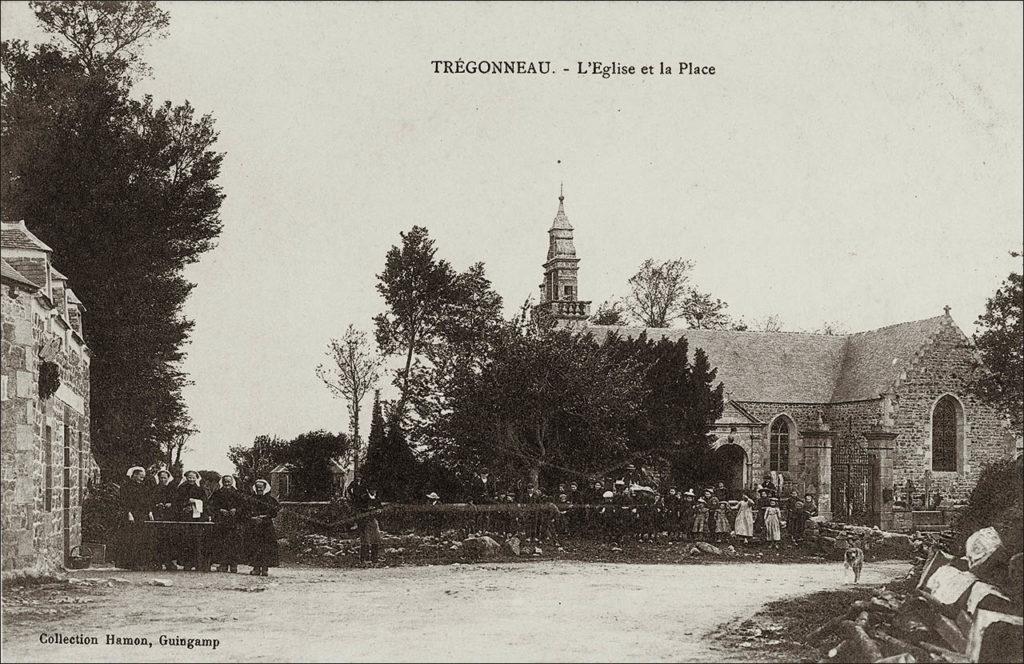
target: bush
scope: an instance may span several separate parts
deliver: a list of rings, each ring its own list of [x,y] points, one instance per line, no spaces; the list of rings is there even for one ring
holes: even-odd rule
[[[120,511],[119,484],[109,483],[90,483],[82,508],[82,534],[83,542],[108,544],[112,541]]]
[[[977,484],[971,494],[967,506],[959,521],[956,540],[959,549],[963,550],[968,537],[979,529],[987,527],[995,527],[1003,540],[1005,546],[1011,555],[1022,552],[1022,470],[1021,461],[1008,459],[987,465],[982,470]]]

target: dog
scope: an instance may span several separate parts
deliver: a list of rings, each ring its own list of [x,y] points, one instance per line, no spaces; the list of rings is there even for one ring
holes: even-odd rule
[[[862,549],[857,547],[847,548],[844,554],[844,567],[852,570],[854,577],[854,583],[859,583],[859,581],[864,561],[864,554]]]

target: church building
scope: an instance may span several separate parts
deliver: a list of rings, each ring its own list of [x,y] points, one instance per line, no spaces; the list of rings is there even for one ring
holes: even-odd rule
[[[579,300],[578,263],[563,195],[551,228],[539,308],[551,313],[560,324],[586,328],[600,341],[613,331],[632,338],[646,331],[648,338],[687,339],[690,350],[703,349],[725,388],[725,410],[711,431],[723,479],[735,490],[753,490],[769,472],[782,477],[784,493],[815,494],[822,516],[899,530],[942,525],[950,518],[945,509],[967,498],[985,464],[1013,456],[1016,443],[1005,417],[973,396],[965,386],[977,365],[969,339],[951,318],[948,306],[941,315],[851,334],[830,334],[588,325],[591,302]]]

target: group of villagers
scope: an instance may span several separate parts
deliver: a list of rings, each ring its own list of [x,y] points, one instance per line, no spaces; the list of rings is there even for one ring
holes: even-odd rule
[[[267,577],[269,568],[280,564],[277,537],[273,521],[279,510],[279,503],[271,494],[267,480],[257,479],[248,491],[238,490],[234,476],[222,476],[218,487],[211,491],[204,487],[199,473],[189,470],[177,482],[169,470],[161,469],[149,480],[143,467],[131,467],[127,473],[127,480],[120,492],[119,529],[114,559],[119,567],[137,570],[153,569],[210,571],[213,564],[222,572],[237,573],[239,564],[251,566],[250,575]]]

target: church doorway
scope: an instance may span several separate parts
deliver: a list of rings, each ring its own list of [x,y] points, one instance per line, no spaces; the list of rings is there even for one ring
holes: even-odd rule
[[[746,454],[743,448],[738,445],[730,443],[721,446],[714,451],[713,458],[718,480],[724,483],[728,490],[730,497],[738,498],[747,483],[747,473]]]

